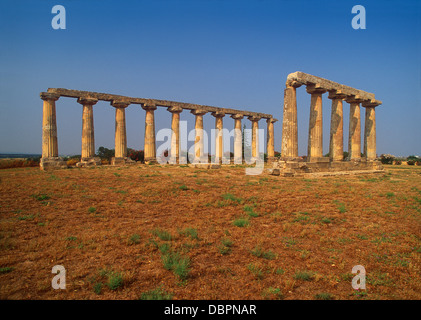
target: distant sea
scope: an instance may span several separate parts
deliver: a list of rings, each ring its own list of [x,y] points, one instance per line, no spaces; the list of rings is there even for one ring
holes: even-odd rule
[[[41,157],[41,154],[14,154],[0,153],[0,159],[9,158],[32,158]]]

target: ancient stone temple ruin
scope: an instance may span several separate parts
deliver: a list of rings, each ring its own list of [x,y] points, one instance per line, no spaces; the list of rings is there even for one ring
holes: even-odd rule
[[[195,130],[196,134],[194,146],[195,157],[200,158],[204,157],[203,116],[207,113],[211,113],[215,118],[215,126],[217,134],[215,138],[215,158],[221,163],[223,148],[223,117],[228,114],[235,120],[234,141],[234,163],[242,163],[242,142],[241,121],[246,116],[252,123],[252,137],[251,145],[252,156],[256,158],[259,151],[258,142],[259,120],[266,119],[267,126],[267,153],[269,159],[274,159],[274,124],[277,120],[270,114],[246,111],[172,101],[154,99],[136,98],[111,94],[56,88],[50,88],[45,92],[41,92],[40,96],[43,101],[43,110],[42,157],[40,163],[41,169],[67,168],[66,162],[59,156],[57,138],[56,101],[61,97],[76,98],[78,103],[83,106],[82,121],[82,142],[81,159],[77,166],[83,166],[100,165],[101,161],[95,155],[94,123],[93,118],[93,106],[99,101],[108,101],[115,110],[115,157],[111,160],[111,165],[122,165],[132,162],[127,156],[127,143],[125,109],[130,105],[139,105],[146,111],[145,120],[144,152],[145,162],[151,163],[156,162],[157,157],[156,152],[155,125],[154,111],[159,107],[166,107],[168,111],[172,113],[171,127],[172,131],[170,153],[171,163],[176,164],[180,156],[180,125],[180,113],[184,110],[190,111],[195,117]]]
[[[267,124],[266,145],[268,159],[272,166],[269,172],[275,175],[292,176],[306,173],[350,171],[375,171],[383,168],[376,159],[376,129],[375,108],[381,104],[373,94],[318,77],[301,72],[288,74],[284,96],[281,155],[279,159],[275,158],[274,143],[274,124],[277,120],[270,114],[171,101],[154,99],[136,98],[112,94],[55,88],[51,88],[40,94],[43,104],[43,124],[41,169],[67,168],[66,162],[59,156],[57,138],[56,107],[55,102],[61,97],[76,98],[83,108],[82,117],[82,142],[81,159],[77,166],[101,165],[101,160],[95,156],[93,106],[99,101],[108,101],[115,110],[115,157],[111,160],[111,165],[123,165],[133,162],[127,156],[127,143],[125,109],[130,105],[139,105],[146,111],[145,120],[144,155],[146,163],[156,162],[156,148],[154,111],[159,107],[165,107],[172,114],[171,133],[170,163],[175,164],[180,163],[180,113],[184,110],[189,110],[195,117],[195,129],[194,156],[200,158],[204,156],[203,137],[203,116],[210,112],[215,118],[215,128],[217,132],[215,139],[215,157],[220,164],[223,154],[223,118],[228,113],[235,120],[234,131],[234,164],[243,163],[241,120],[246,116],[252,123],[252,135],[251,148],[252,158],[257,158],[261,152],[258,143],[259,120],[266,119]],[[298,157],[298,130],[296,88],[304,85],[311,96],[307,157]],[[329,157],[323,157],[323,134],[322,95],[327,92],[332,101],[331,112]],[[343,100],[350,104],[349,126],[348,159],[343,159],[344,144],[343,139]],[[365,108],[364,155],[361,158],[361,130],[360,105]]]
[[[375,108],[383,102],[375,99],[374,94],[353,88],[325,79],[301,72],[296,72],[288,75],[284,95],[281,159],[274,166],[273,174],[281,174],[285,176],[290,176],[302,173],[365,170],[381,170],[381,165],[376,159],[376,129]],[[296,89],[305,84],[307,93],[311,94],[308,141],[307,157],[298,157],[298,130]],[[329,157],[323,157],[323,134],[322,95],[328,91],[328,98],[332,100],[331,112]],[[349,123],[348,159],[343,159],[344,144],[343,139],[343,100],[350,104]],[[365,108],[364,157],[361,157],[361,131],[360,104]]]

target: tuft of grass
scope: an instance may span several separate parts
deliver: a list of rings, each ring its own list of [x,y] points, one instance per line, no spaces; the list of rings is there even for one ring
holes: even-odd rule
[[[327,218],[328,217],[323,217],[321,220],[322,223],[324,223],[328,224],[332,222],[331,219]]]
[[[95,283],[93,287],[94,291],[97,295],[100,295],[102,291],[103,284],[100,282],[96,282],[98,283]]]
[[[89,213],[95,213],[96,212],[96,208],[94,207],[89,207],[88,210]]]
[[[162,255],[162,261],[165,269],[172,271],[175,275],[179,277],[180,280],[186,280],[189,274],[190,261],[189,257],[182,256],[177,252],[167,252]]]
[[[313,280],[314,276],[314,274],[313,272],[303,271],[299,271],[295,273],[294,278],[296,280],[310,281]]]
[[[172,300],[173,294],[167,292],[161,287],[163,286],[160,286],[156,288],[142,293],[139,299],[140,300]]]
[[[258,217],[259,215],[258,213],[254,212],[254,211],[253,207],[246,205],[244,206],[244,210],[248,216],[253,217]]]
[[[140,235],[136,234],[132,234],[134,235],[131,235],[128,241],[128,244],[131,245],[137,244],[140,243]]]
[[[113,272],[115,271],[108,273],[108,280],[106,285],[112,290],[116,290],[120,287],[123,286],[123,275],[119,272]]]
[[[153,231],[152,229],[152,234],[156,236],[162,240],[165,241],[170,241],[172,240],[172,236],[169,232],[159,229],[154,229]]]
[[[18,220],[33,220],[35,216],[32,214],[31,215],[27,215],[18,217]]]
[[[249,264],[247,267],[247,268],[256,278],[260,280],[263,279],[263,269],[260,267],[253,264]]]
[[[196,239],[197,241],[198,237],[197,229],[191,228],[187,228],[185,229],[184,230],[179,232],[181,235],[188,236],[192,239]]]
[[[284,298],[284,296],[280,289],[278,288],[277,288],[270,287],[264,290],[263,289],[262,295],[265,299],[278,300],[280,300]]]
[[[315,298],[318,300],[333,300],[334,298],[334,296],[332,294],[328,293],[319,293],[315,295]]]
[[[249,223],[248,219],[244,218],[239,218],[235,220],[234,219],[233,223],[235,226],[240,227],[244,227],[248,225],[249,225]]]
[[[242,200],[244,199],[238,198],[232,194],[228,193],[224,194],[223,193],[222,197],[225,201],[226,200],[240,204],[244,201]]]
[[[179,189],[184,191],[188,190],[188,187],[187,186],[183,184],[183,185],[180,186]]]
[[[251,254],[252,254],[257,257],[261,258],[265,258],[266,259],[271,260],[275,258],[275,254],[271,251],[266,251],[268,252],[263,251],[261,247],[257,246],[259,247],[255,247],[252,251],[251,249]]]
[[[3,274],[8,273],[14,270],[14,268],[12,267],[4,267],[0,268],[0,274]]]
[[[51,198],[48,194],[44,194],[42,193],[40,194],[32,195],[32,198],[33,196],[36,200],[40,201],[44,201],[47,200]]]
[[[71,241],[76,241],[77,239],[78,238],[74,236],[70,236],[68,237],[64,240]]]

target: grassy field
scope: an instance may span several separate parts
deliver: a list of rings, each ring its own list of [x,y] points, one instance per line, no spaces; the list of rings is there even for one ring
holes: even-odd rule
[[[0,299],[303,299],[421,299],[421,166],[386,166],[385,174],[312,178],[285,178],[266,175],[246,176],[244,167],[224,167],[218,170],[206,170],[180,166],[139,165],[121,168],[106,166],[89,169],[72,169],[44,172],[36,168],[0,169]],[[353,290],[351,269],[356,265],[363,265],[367,271],[366,290]],[[51,286],[53,265],[63,265],[66,270],[66,290],[54,290]]]

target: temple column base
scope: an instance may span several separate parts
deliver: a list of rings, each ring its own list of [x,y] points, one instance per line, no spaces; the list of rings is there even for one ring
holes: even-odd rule
[[[98,166],[102,164],[101,159],[98,157],[91,157],[89,158],[81,158],[81,161],[77,163],[76,162],[76,167],[80,168],[81,167],[85,167]]]
[[[49,157],[47,158],[41,158],[40,161],[40,166],[41,170],[57,169],[61,169],[68,168],[67,163],[67,162],[62,159],[64,158],[58,157]]]
[[[137,162],[128,157],[114,157],[112,158],[111,159],[111,165],[116,166],[122,166],[128,164],[133,164]]]

